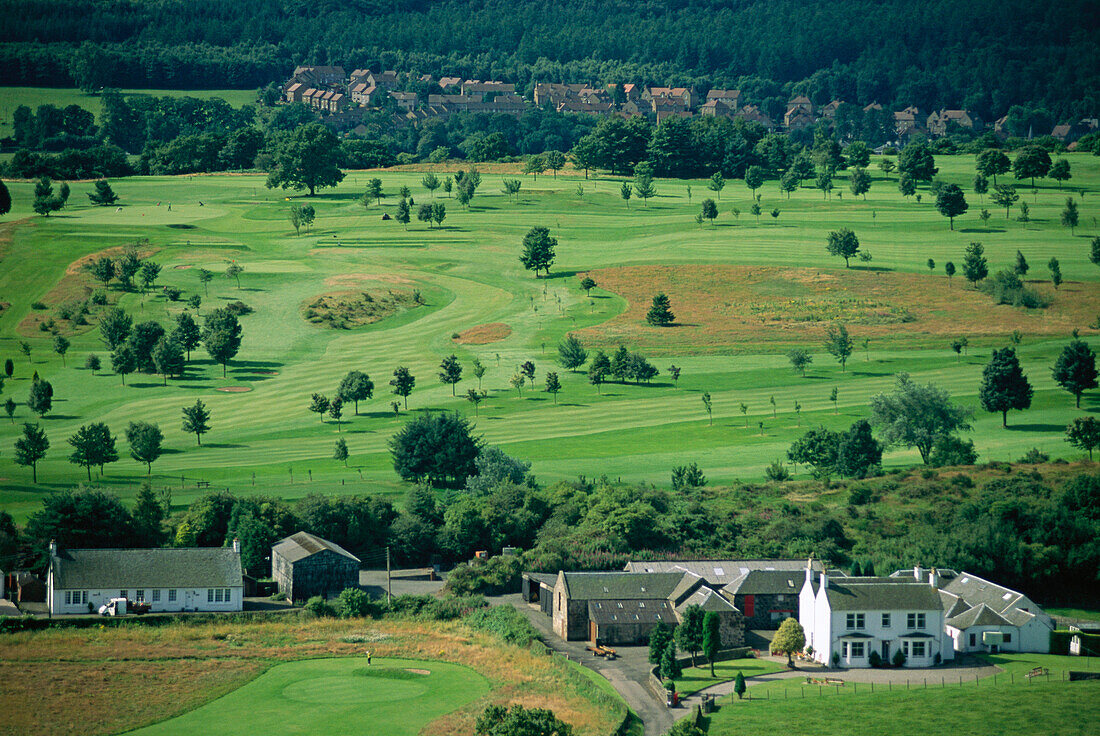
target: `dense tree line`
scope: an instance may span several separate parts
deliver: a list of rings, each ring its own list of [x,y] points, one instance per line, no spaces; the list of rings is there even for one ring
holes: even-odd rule
[[[177,2],[135,4],[118,0],[90,5],[79,0],[13,0],[7,4],[0,58],[10,81],[31,85],[202,88],[260,86],[281,77],[297,63],[335,64],[509,80],[528,90],[534,81],[635,82],[740,88],[767,109],[801,92],[820,105],[836,97],[857,103],[915,104],[924,109],[966,106],[991,121],[1015,104],[1043,104],[1057,116],[1079,115],[1095,104],[1100,58],[1095,40],[1098,22],[1095,4],[1074,0],[1052,11],[1022,0],[965,2],[941,0],[930,5],[891,1],[771,2],[588,3],[571,0],[546,13],[544,5],[528,0],[503,0],[475,6],[463,1],[382,3],[375,0],[329,3],[205,0],[184,6]]]

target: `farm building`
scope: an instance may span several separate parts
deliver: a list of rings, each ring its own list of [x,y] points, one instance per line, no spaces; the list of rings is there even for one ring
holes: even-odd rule
[[[114,597],[148,603],[152,612],[193,611],[241,611],[243,607],[243,581],[239,541],[229,548],[74,549],[61,551],[51,542],[46,601],[52,614],[88,614]]]
[[[707,586],[719,588],[735,581],[751,571],[759,570],[770,571],[795,571],[799,573],[800,587],[802,571],[806,568],[807,561],[803,559],[718,559],[714,560],[633,560],[628,562],[623,569],[628,572],[689,572],[702,578]],[[811,565],[816,572],[825,569],[820,561],[812,560]]]
[[[797,618],[799,613],[799,596],[804,580],[804,570],[757,570],[748,571],[722,588],[722,593],[744,614],[746,627],[752,629],[777,629],[785,618]]]
[[[278,582],[279,591],[292,601],[305,600],[314,596],[330,597],[346,589],[358,586],[360,560],[336,544],[306,532],[299,532],[273,545],[271,558],[273,578]]]

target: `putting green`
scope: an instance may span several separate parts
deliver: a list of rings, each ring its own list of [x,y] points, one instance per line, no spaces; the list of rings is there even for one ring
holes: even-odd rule
[[[441,662],[376,658],[368,668],[365,658],[331,658],[278,664],[250,683],[191,712],[137,731],[142,736],[195,734],[213,728],[222,736],[249,736],[266,733],[301,734],[402,736],[417,734],[426,724],[484,695],[489,689],[486,679],[464,666]]]

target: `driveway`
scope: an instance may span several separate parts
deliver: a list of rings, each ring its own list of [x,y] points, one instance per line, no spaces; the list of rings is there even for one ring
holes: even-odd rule
[[[438,576],[436,580],[431,580],[427,569],[413,569],[409,570],[392,570],[390,585],[394,596],[405,594],[422,595],[433,595],[437,593],[443,588],[445,581]],[[385,570],[361,570],[359,574],[359,583],[361,588],[373,598],[385,597],[387,589],[387,574]]]

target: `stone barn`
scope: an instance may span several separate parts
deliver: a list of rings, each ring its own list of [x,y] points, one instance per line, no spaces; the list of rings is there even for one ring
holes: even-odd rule
[[[336,544],[306,532],[299,532],[274,544],[272,551],[272,573],[280,591],[291,601],[302,601],[314,596],[331,597],[337,595],[345,589],[358,587],[360,560]]]

